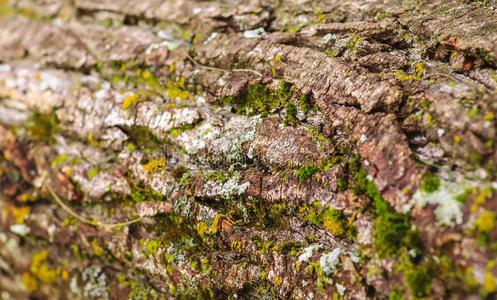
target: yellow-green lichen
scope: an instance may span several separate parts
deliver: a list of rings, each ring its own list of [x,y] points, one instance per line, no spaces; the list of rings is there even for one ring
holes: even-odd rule
[[[477,229],[482,232],[490,232],[495,228],[496,224],[496,218],[497,216],[495,212],[485,209],[483,209],[478,215],[474,223]]]
[[[94,239],[91,243],[91,245],[93,252],[96,256],[101,256],[105,254],[105,250],[101,247],[96,239]]]
[[[190,97],[190,93],[186,87],[186,81],[184,77],[181,77],[176,80],[169,80],[167,83],[166,87],[166,91],[169,97],[175,99],[185,100],[189,98]]]
[[[423,77],[425,72],[425,68],[423,63],[416,63],[414,67],[414,74],[408,74],[403,70],[398,70],[395,72],[395,76],[397,80],[402,81],[414,80],[415,81],[421,80]]]
[[[24,223],[24,222],[29,215],[31,211],[30,207],[26,206],[18,207],[13,207],[15,206],[11,207],[11,213],[13,217],[16,224],[20,224]]]
[[[32,257],[30,269],[31,274],[38,280],[43,283],[50,284],[54,283],[61,274],[62,272],[61,268],[57,268],[53,269],[47,263],[48,258],[49,254],[47,250],[41,250],[41,251],[34,253]]]
[[[24,272],[21,278],[21,282],[22,282],[27,292],[30,294],[36,291],[39,287],[37,279],[27,272]]]
[[[494,274],[489,271],[486,271],[484,275],[483,284],[483,289],[484,293],[488,295],[497,291],[497,278]]]
[[[127,110],[131,108],[137,103],[138,103],[141,98],[139,94],[137,92],[126,97],[122,100],[121,108],[124,110]]]
[[[90,181],[91,180],[96,176],[99,174],[100,170],[101,169],[97,166],[93,166],[95,167],[90,168],[87,173],[87,177]]]
[[[67,154],[61,154],[57,156],[51,161],[51,167],[53,168],[57,168],[63,165],[71,159],[71,157]]]
[[[143,246],[144,255],[148,258],[149,257],[154,255],[158,252],[161,245],[160,241],[156,240],[142,240],[141,243]]]
[[[201,238],[205,238],[206,236],[207,231],[208,233],[209,227],[203,222],[199,222],[196,227],[197,232]]]
[[[149,160],[145,163],[142,166],[144,170],[150,173],[153,173],[161,170],[165,168],[167,164],[166,160],[164,158],[160,158],[158,159],[151,159]]]

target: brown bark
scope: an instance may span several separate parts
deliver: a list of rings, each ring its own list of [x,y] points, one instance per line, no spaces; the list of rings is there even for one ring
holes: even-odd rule
[[[198,298],[287,299],[418,299],[493,299],[497,294],[497,193],[496,168],[497,10],[496,1],[264,1],[235,1],[15,0],[8,4],[0,3],[0,107],[0,295],[2,299],[91,299],[194,299]]]

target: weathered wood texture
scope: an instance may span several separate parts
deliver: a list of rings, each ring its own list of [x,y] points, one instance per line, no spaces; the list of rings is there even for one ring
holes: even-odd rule
[[[226,299],[416,299],[495,299],[497,295],[497,154],[496,150],[497,76],[497,1],[448,0],[416,1],[377,0],[185,1],[171,0],[18,0],[0,4],[0,106],[0,299]],[[130,221],[135,223],[105,226]]]

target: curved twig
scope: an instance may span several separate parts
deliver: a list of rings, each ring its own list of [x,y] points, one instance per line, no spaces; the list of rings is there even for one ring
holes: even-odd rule
[[[201,64],[192,57],[187,53],[186,54],[187,58],[195,65],[202,68],[209,70],[215,71],[226,72],[249,72],[257,75],[261,77],[264,77],[264,75],[254,70],[250,69],[225,69],[214,67],[203,65]]]
[[[427,79],[435,77],[444,77],[451,80],[458,82],[462,82],[463,81],[454,76],[449,74],[439,73],[431,73],[433,74],[429,74],[423,77],[422,79]]]
[[[54,191],[49,184],[45,184],[49,192],[53,199],[62,209],[75,218],[79,221],[86,224],[97,227],[102,227],[111,229],[130,225],[136,223],[141,222],[143,218],[139,217],[135,219],[124,222],[116,223],[108,224],[110,223],[103,223],[97,220],[92,220],[87,218],[80,215],[71,208],[60,199],[60,198]]]

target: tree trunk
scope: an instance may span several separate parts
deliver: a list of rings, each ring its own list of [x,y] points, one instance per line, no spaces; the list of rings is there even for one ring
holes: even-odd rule
[[[402,299],[495,299],[497,295],[497,154],[496,150],[497,76],[497,2],[493,0],[374,1],[292,0],[271,1],[117,0],[0,0],[0,167],[0,299]]]

